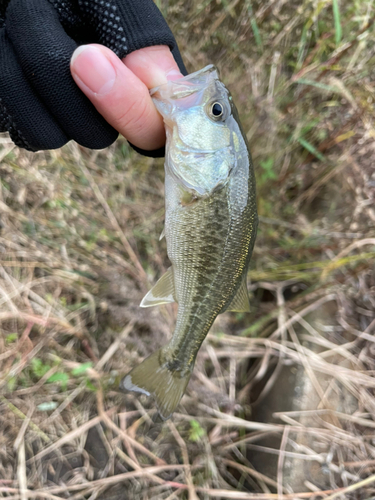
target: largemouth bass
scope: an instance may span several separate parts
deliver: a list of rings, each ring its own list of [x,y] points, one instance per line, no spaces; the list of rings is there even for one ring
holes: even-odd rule
[[[177,406],[188,384],[199,349],[217,315],[226,311],[249,311],[249,302],[246,284],[247,271],[255,240],[258,220],[257,215],[254,172],[246,137],[242,129],[232,97],[220,79],[216,69],[213,65],[175,81],[171,81],[150,91],[153,101],[164,119],[167,137],[165,167],[165,232],[168,256],[172,265],[142,300],[141,306],[146,307],[175,301],[179,304],[175,330],[169,343],[155,352],[129,373],[121,382],[121,389],[139,392],[155,398],[160,416],[164,419],[169,418]]]

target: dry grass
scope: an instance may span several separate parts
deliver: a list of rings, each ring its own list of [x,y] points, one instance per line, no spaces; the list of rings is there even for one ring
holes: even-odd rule
[[[164,242],[157,241],[163,225],[163,162],[138,156],[121,140],[106,151],[94,152],[70,144],[58,151],[31,154],[15,148],[5,135],[0,140],[0,498],[23,499],[253,499],[370,499],[375,495],[375,287],[374,52],[373,1],[349,2],[332,2],[287,2],[280,0],[254,3],[249,0],[158,0],[176,35],[189,69],[196,70],[210,62],[216,63],[236,99],[251,146],[256,169],[261,223],[249,277],[253,311],[250,315],[228,314],[219,317],[200,352],[192,381],[172,422],[158,423],[151,401],[117,393],[118,378],[168,338],[173,329],[176,310],[172,306],[146,311],[137,308],[143,294],[168,266]]]

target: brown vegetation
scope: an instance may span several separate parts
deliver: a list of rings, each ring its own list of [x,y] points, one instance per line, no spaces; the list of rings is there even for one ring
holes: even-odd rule
[[[375,312],[375,153],[374,102],[375,98],[374,7],[371,0],[321,2],[226,0],[157,0],[174,31],[189,69],[194,71],[213,61],[236,101],[251,146],[257,176],[260,228],[249,274],[252,314],[227,314],[218,318],[199,354],[195,372],[177,413],[166,423],[157,422],[152,400],[117,393],[118,378],[168,338],[175,324],[175,307],[142,310],[137,307],[144,293],[169,266],[164,241],[158,242],[164,224],[163,161],[139,157],[121,139],[106,151],[92,152],[71,144],[57,151],[32,154],[16,148],[5,135],[0,138],[0,498],[21,499],[244,499],[369,499],[375,495]]]

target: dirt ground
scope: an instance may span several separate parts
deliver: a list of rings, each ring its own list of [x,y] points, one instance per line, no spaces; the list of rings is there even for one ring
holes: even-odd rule
[[[169,266],[164,239],[159,241],[164,219],[163,161],[142,157],[131,150],[123,138],[104,151],[91,151],[70,143],[60,150],[32,154],[15,147],[6,135],[0,136],[0,498],[23,499],[269,499],[375,499],[375,133],[374,122],[375,78],[374,1],[298,1],[202,0],[158,0],[158,4],[174,32],[190,72],[214,62],[235,100],[251,147],[256,173],[260,226],[248,277],[251,302],[251,314],[229,313],[219,316],[201,349],[189,387],[171,421],[159,422],[151,399],[118,393],[118,379],[169,338],[175,325],[176,306],[140,310],[138,302]]]

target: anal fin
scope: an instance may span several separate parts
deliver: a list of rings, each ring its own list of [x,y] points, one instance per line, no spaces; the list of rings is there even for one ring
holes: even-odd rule
[[[226,311],[241,312],[250,312],[250,305],[247,288],[246,283],[246,279],[244,279],[239,288],[236,294],[227,308]]]
[[[171,266],[166,272],[157,282],[151,290],[146,294],[141,303],[139,307],[150,307],[154,306],[168,303],[172,303],[176,301],[175,296],[175,291],[173,271]]]

